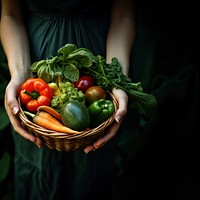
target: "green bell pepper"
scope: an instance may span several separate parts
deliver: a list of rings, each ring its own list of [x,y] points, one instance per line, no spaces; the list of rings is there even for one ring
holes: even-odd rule
[[[96,127],[107,120],[113,113],[115,109],[113,102],[111,100],[103,99],[99,99],[101,100],[94,101],[88,108],[90,114],[91,122],[91,127]]]

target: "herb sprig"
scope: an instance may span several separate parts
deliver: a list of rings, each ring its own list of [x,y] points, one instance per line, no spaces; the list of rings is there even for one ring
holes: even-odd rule
[[[47,59],[34,62],[31,66],[30,69],[31,72],[36,73],[36,75],[44,80],[48,83],[50,82],[54,82],[58,79],[58,75],[63,81],[67,81],[76,82],[79,78],[80,76],[79,71],[82,67],[86,68],[92,66],[92,65],[95,61],[95,57],[91,51],[86,48],[77,48],[77,46],[73,44],[66,44],[66,45],[62,47],[57,51],[58,55],[52,57]]]

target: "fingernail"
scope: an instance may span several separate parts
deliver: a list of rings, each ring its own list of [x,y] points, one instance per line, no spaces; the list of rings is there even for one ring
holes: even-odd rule
[[[14,106],[12,110],[13,114],[17,114],[18,110],[19,109],[15,106],[15,108]]]
[[[121,116],[117,116],[115,119],[117,123],[120,123],[121,119]]]

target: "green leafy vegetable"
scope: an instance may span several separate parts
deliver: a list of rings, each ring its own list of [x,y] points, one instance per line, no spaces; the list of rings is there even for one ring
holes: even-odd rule
[[[66,45],[62,47],[57,51],[58,55],[48,59],[34,62],[31,66],[30,69],[31,72],[36,73],[36,75],[46,81],[47,83],[54,82],[58,79],[58,76],[61,76],[62,81],[67,81],[76,82],[79,78],[80,77],[79,70],[83,67],[88,67],[92,66],[95,61],[95,57],[91,51],[86,48],[77,48],[77,46],[73,44],[66,44]]]
[[[144,92],[142,87],[141,82],[133,83],[131,79],[123,74],[122,71],[121,65],[119,63],[117,58],[113,58],[111,64],[107,64],[105,60],[102,56],[98,55],[96,58],[97,60],[96,64],[95,64],[89,68],[87,68],[87,74],[91,75],[93,77],[97,80],[97,84],[102,87],[107,91],[111,91],[113,87],[124,90],[128,95],[129,97],[129,105],[131,108],[135,108],[138,110],[141,115],[147,115],[156,107],[157,103],[156,99],[152,94],[148,94]]]
[[[59,49],[58,52],[59,54],[63,54],[63,55],[67,56],[72,52],[77,49],[76,45],[68,43],[69,44],[67,44]]]
[[[79,71],[75,65],[71,63],[68,63],[65,67],[64,65],[62,69],[63,73],[64,77],[65,77],[72,82],[76,82],[79,78]]]

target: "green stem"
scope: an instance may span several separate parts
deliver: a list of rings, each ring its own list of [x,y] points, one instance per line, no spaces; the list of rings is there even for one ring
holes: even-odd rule
[[[104,70],[104,68],[102,63],[102,61],[103,63],[102,58],[99,63],[102,73],[104,77],[106,76]]]
[[[27,111],[24,111],[24,115],[25,114],[31,117],[32,118],[34,118],[36,115]]]
[[[28,95],[32,97],[32,99],[37,99],[39,97],[39,93],[37,92],[29,92],[26,90],[23,91],[23,92]]]

